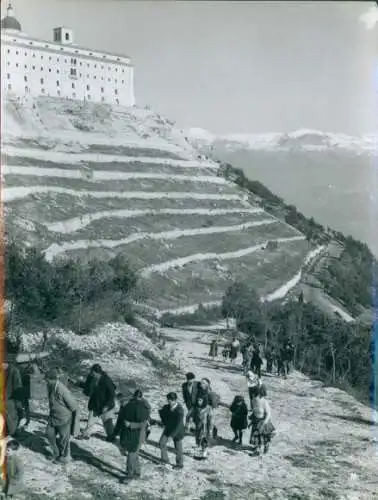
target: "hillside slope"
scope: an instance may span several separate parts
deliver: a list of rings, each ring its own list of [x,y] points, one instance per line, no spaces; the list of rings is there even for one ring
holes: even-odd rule
[[[142,447],[142,478],[126,486],[118,483],[125,470],[125,460],[115,445],[105,442],[102,428],[98,424],[91,441],[72,441],[72,463],[64,471],[48,461],[44,435],[47,413],[46,403],[33,402],[33,417],[29,429],[20,440],[23,445],[20,452],[25,462],[25,480],[28,487],[28,499],[55,500],[109,499],[148,500],[240,500],[244,499],[267,500],[372,500],[378,497],[376,442],[378,438],[375,427],[371,426],[371,414],[369,409],[338,389],[326,388],[320,383],[295,372],[286,381],[280,378],[263,375],[272,408],[272,416],[277,432],[268,454],[260,458],[252,456],[246,434],[243,446],[232,445],[229,405],[236,394],[246,393],[245,381],[239,366],[232,366],[220,361],[210,361],[207,355],[211,335],[202,331],[164,330],[167,340],[167,354],[162,353],[140,332],[132,328],[119,325],[108,325],[90,336],[79,337],[68,333],[50,336],[49,345],[61,363],[65,362],[73,379],[84,374],[94,359],[102,365],[120,387],[125,383],[131,392],[136,386],[142,387],[153,408],[153,418],[157,417],[157,411],[165,401],[166,392],[173,390],[179,393],[184,373],[189,370],[212,381],[213,388],[221,395],[221,405],[215,412],[215,421],[219,431],[219,438],[210,449],[210,455],[206,462],[194,460],[194,437],[189,435],[184,441],[185,464],[183,471],[168,470],[161,467],[158,445],[161,429],[154,426],[149,441]],[[182,370],[166,376],[155,360],[164,365],[164,357],[173,349],[173,361]],[[42,342],[42,337],[27,335],[25,346],[34,350]],[[79,391],[75,393],[86,418],[85,399]]]
[[[2,143],[2,195],[6,209],[6,227],[8,236],[36,245],[44,250],[48,259],[65,256],[88,259],[92,257],[107,258],[119,252],[125,252],[141,276],[141,297],[153,310],[164,311],[191,310],[199,304],[219,302],[232,280],[251,280],[262,297],[281,297],[296,284],[294,279],[319,250],[307,241],[302,233],[285,222],[265,212],[251,196],[219,173],[217,164],[200,156],[173,124],[146,109],[127,109],[46,98],[20,100],[15,97],[4,101]]]

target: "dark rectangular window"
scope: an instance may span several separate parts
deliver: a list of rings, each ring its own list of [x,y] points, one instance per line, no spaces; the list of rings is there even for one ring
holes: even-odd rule
[[[101,92],[104,93],[104,87],[101,87]]]
[[[42,77],[40,80],[41,85],[42,84],[44,83],[44,79]]]
[[[27,82],[28,80],[27,76],[24,76],[24,81]]]
[[[87,91],[91,90],[90,89],[90,87],[88,84],[86,87]]]
[[[60,86],[60,82],[58,81],[56,81],[56,85],[59,87]]]
[[[72,83],[72,87],[74,90],[75,86],[75,83]]]

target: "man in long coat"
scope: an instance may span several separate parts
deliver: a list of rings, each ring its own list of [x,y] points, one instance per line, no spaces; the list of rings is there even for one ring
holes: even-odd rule
[[[120,408],[117,421],[113,435],[113,439],[120,434],[120,447],[123,454],[127,454],[126,473],[125,481],[129,481],[141,476],[139,457],[139,451],[145,439],[145,432],[148,421],[150,417],[151,409],[149,404],[143,397],[142,391],[136,390],[130,401]]]

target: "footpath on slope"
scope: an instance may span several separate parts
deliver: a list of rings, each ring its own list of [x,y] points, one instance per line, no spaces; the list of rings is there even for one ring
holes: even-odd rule
[[[221,435],[212,448],[206,461],[194,460],[194,439],[191,435],[184,439],[185,464],[183,471],[163,469],[159,463],[160,455],[158,445],[161,429],[154,426],[149,441],[142,448],[142,479],[123,486],[119,482],[125,469],[125,461],[115,444],[105,443],[102,428],[98,427],[90,441],[72,441],[73,463],[65,469],[51,464],[45,456],[42,444],[47,417],[46,407],[41,406],[28,431],[30,435],[29,445],[21,451],[26,464],[26,482],[30,488],[28,499],[58,499],[70,500],[91,499],[168,500],[184,499],[188,500],[297,499],[378,499],[378,462],[376,445],[372,442],[374,432],[369,423],[369,410],[341,390],[326,388],[321,384],[295,372],[286,381],[280,378],[264,376],[277,433],[269,453],[261,458],[251,457],[246,434],[243,446],[231,445],[230,413],[228,407],[237,393],[247,395],[246,384],[240,368],[240,359],[236,367],[219,360],[213,361],[208,358],[209,343],[214,334],[186,330],[164,329],[169,351],[173,349],[181,372],[159,382],[154,374],[141,365],[139,374],[137,365],[125,357],[117,358],[120,353],[97,351],[96,358],[112,376],[115,369],[126,382],[133,376],[143,379],[149,388],[145,393],[153,408],[153,418],[165,400],[167,391],[174,390],[180,394],[185,371],[193,371],[198,378],[207,377],[212,381],[213,388],[221,395],[222,404],[215,412],[215,422]],[[85,398],[78,396],[85,416]],[[40,442],[39,447],[34,444],[36,438]]]

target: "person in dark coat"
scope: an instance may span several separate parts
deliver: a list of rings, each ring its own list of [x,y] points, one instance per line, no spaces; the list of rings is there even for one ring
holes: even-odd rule
[[[197,397],[198,388],[199,386],[199,382],[195,380],[195,375],[190,372],[186,374],[186,381],[182,385],[182,393],[184,402],[187,409],[187,413],[185,423],[186,430],[188,430],[190,422],[193,418],[194,407]]]
[[[233,442],[237,441],[242,445],[243,431],[248,427],[248,409],[244,399],[241,395],[237,395],[234,399],[230,407],[230,410],[232,414],[231,423],[231,427],[234,433],[234,437]]]
[[[113,442],[117,436],[120,435],[120,447],[122,454],[127,455],[126,472],[126,478],[122,481],[128,481],[141,476],[139,457],[139,451],[145,439],[145,431],[147,423],[150,417],[150,406],[144,398],[141,390],[136,390],[130,401],[121,407],[118,416],[117,421],[112,438]]]
[[[174,392],[170,392],[167,396],[168,403],[159,411],[160,418],[164,428],[159,444],[161,451],[161,458],[164,463],[169,465],[169,460],[167,446],[168,440],[172,437],[176,453],[176,468],[181,469],[183,468],[183,446],[182,442],[185,434],[184,413],[183,407],[177,402],[177,394]]]
[[[218,354],[218,344],[216,340],[213,340],[210,345],[209,356],[209,357],[216,358],[217,358]]]
[[[20,369],[21,374],[23,390],[23,395],[22,402],[23,412],[22,417],[25,418],[25,427],[30,423],[30,410],[31,388],[31,376],[33,373],[33,368],[31,363],[29,363],[25,366],[23,366],[21,370]]]
[[[256,347],[255,347],[252,358],[251,363],[251,368],[254,373],[256,373],[259,378],[261,377],[261,369],[263,362],[263,361],[260,354],[260,350]]]
[[[289,341],[285,343],[284,350],[284,357],[283,362],[284,360],[284,365],[286,376],[290,373],[292,366],[292,365],[294,358],[294,348],[291,342]]]
[[[92,367],[84,386],[84,394],[89,396],[88,407],[89,412],[87,426],[79,438],[80,439],[89,439],[90,435],[90,428],[94,425],[96,418],[100,417],[107,437],[107,441],[111,441],[114,430],[113,420],[115,413],[116,386],[115,385],[107,373],[103,370],[99,364],[92,365]]]
[[[268,374],[272,374],[273,365],[274,359],[274,354],[273,349],[271,345],[268,345],[265,352],[266,364],[267,362],[266,370]]]
[[[6,389],[6,428],[7,435],[14,436],[18,428],[22,411],[23,392],[22,379],[20,371],[13,363],[3,363],[4,373],[5,371]]]

